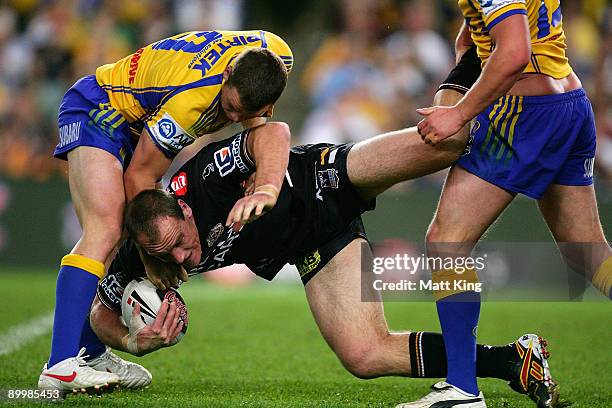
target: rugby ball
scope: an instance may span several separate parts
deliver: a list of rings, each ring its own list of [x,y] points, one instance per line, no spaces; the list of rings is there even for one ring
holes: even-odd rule
[[[171,289],[163,291],[158,289],[146,278],[140,278],[131,281],[125,288],[122,298],[122,317],[128,327],[131,320],[133,310],[137,302],[140,304],[140,316],[143,322],[148,325],[153,324],[164,299],[171,303],[176,303],[179,314],[179,318],[183,323],[183,327],[181,332],[172,344],[173,345],[179,342],[187,331],[188,323],[188,313],[187,308],[183,299],[177,290]]]

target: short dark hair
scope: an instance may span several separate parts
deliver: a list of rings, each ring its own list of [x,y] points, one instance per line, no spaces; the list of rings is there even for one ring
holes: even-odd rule
[[[286,85],[287,79],[287,70],[284,64],[280,58],[268,49],[260,48],[254,48],[246,51],[239,56],[233,69],[225,83],[235,88],[240,98],[240,103],[243,109],[250,113],[256,112],[268,105],[274,104],[281,95]]]
[[[182,210],[175,197],[165,191],[161,190],[152,189],[140,192],[127,206],[125,212],[125,227],[132,238],[136,240],[140,235],[144,235],[148,239],[153,241],[158,239],[158,230],[155,224],[157,220],[163,217],[169,217],[184,220],[184,216]]]

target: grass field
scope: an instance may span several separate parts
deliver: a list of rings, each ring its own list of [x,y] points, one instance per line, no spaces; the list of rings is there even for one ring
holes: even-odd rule
[[[137,392],[120,391],[100,398],[69,396],[65,403],[70,406],[141,407],[391,407],[399,402],[413,400],[423,395],[434,381],[397,378],[357,380],[345,371],[320,336],[307,306],[301,287],[265,284],[243,289],[215,288],[196,279],[181,289],[190,311],[190,329],[180,345],[140,358],[130,357],[149,368],[155,378],[148,389]],[[493,303],[483,304],[479,335],[480,341],[490,344],[510,342],[524,332],[538,332],[549,338],[552,355],[551,367],[562,388],[563,397],[573,402],[573,407],[612,407],[612,390],[609,379],[612,366],[612,326],[610,320],[612,305],[606,302],[574,303]],[[3,269],[0,273],[0,339],[14,326],[53,310],[55,274],[36,271]],[[15,352],[0,356],[0,389],[34,388],[44,360],[48,357],[50,338],[48,334],[33,339]],[[395,329],[439,330],[433,303],[388,303],[386,311],[390,326]],[[490,407],[531,407],[532,403],[523,396],[514,393],[502,381],[486,379],[479,382]]]

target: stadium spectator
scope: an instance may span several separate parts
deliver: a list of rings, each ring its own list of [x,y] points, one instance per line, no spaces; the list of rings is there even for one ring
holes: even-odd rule
[[[0,176],[44,180],[56,174],[64,174],[64,164],[51,159],[49,154],[57,140],[56,108],[65,90],[79,77],[145,44],[173,33],[192,29],[196,26],[241,28],[247,16],[248,4],[242,0],[136,0],[125,3],[97,0],[13,0],[0,3],[0,146],[5,153],[0,161]],[[414,108],[431,99],[433,85],[448,66],[450,46],[459,21],[454,0],[425,1],[421,0],[337,0],[324,10],[336,7],[343,18],[341,28],[323,32],[321,45],[313,55],[305,55],[297,60],[308,61],[301,80],[312,103],[294,107],[304,121],[301,142],[324,140],[340,142],[361,139],[382,131],[414,123]],[[612,185],[612,173],[609,110],[612,89],[609,72],[611,67],[610,36],[610,6],[603,0],[564,1],[564,24],[570,34],[572,60],[587,89],[601,94],[593,98],[598,115],[599,147],[597,164],[600,176],[607,186]],[[296,19],[295,33],[303,32],[312,22],[312,16],[305,13]],[[22,121],[24,106],[37,111]],[[295,76],[301,76],[298,65]],[[321,12],[316,18],[326,19]]]

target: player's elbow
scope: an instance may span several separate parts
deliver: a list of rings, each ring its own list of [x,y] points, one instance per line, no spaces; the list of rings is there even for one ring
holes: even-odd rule
[[[513,58],[511,58],[511,62],[508,66],[509,71],[513,74],[517,75],[523,73],[525,69],[529,63],[531,57],[530,54],[530,47],[523,47],[518,49],[513,54]]]
[[[525,69],[529,63],[531,58],[531,48],[529,43],[516,42],[514,43],[507,44],[498,51],[504,56],[501,66],[509,75],[520,75]]]
[[[127,200],[130,201],[140,192],[147,189],[154,189],[157,181],[155,177],[147,173],[145,169],[140,168],[136,166],[132,167],[130,166],[125,173],[123,179]]]

